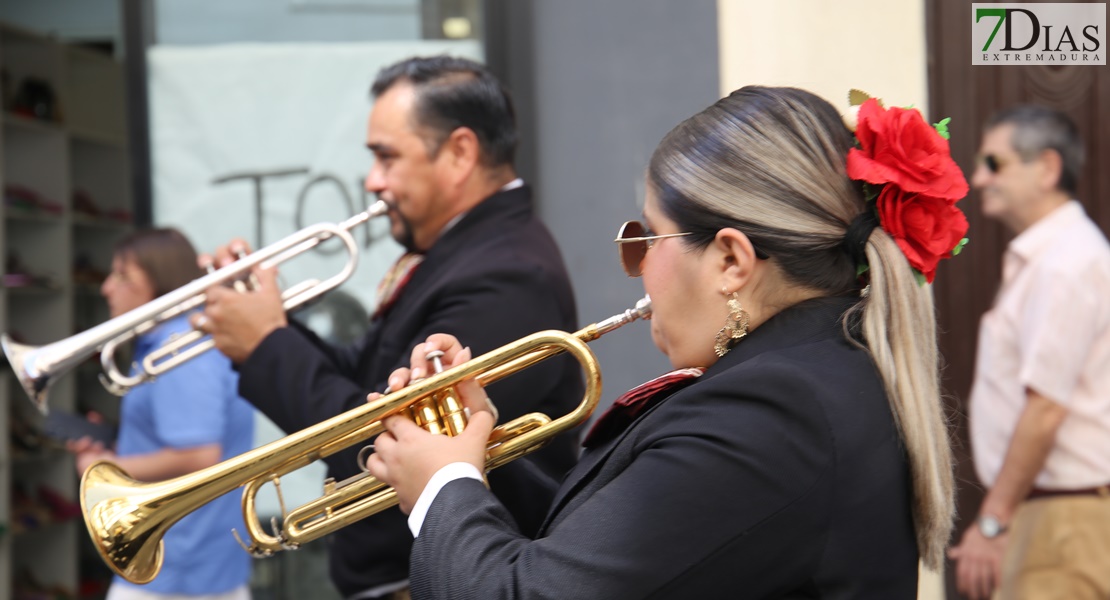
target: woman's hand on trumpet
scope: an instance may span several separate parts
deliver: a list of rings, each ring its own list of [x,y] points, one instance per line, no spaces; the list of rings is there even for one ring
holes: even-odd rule
[[[194,328],[210,335],[218,349],[235,363],[243,363],[271,332],[288,324],[277,279],[276,267],[267,269],[256,267],[251,272],[252,286],[238,285],[233,288],[220,286],[211,288],[207,291],[206,306],[202,314],[194,315],[191,321]],[[250,247],[244,240],[236,239],[227,245],[219,247],[214,256],[202,255],[199,260],[203,266],[211,265],[215,268],[225,267],[250,252]]]
[[[401,510],[408,514],[434,474],[448,464],[459,462],[470,463],[484,474],[487,443],[496,422],[496,416],[488,397],[480,386],[472,379],[459,384],[456,388],[460,399],[469,412],[469,420],[463,432],[455,437],[431,434],[405,417],[395,416],[383,420],[385,431],[376,438],[374,452],[367,461],[367,467],[373,476],[393,487],[397,493]],[[471,354],[469,348],[463,348],[455,337],[437,333],[413,350],[410,368],[402,368],[393,372],[389,377],[390,390],[397,390],[430,374],[433,368],[425,356],[436,349],[444,352],[442,359],[445,367],[452,367],[470,360]],[[368,401],[376,401],[382,394],[373,393],[368,396]]]
[[[101,460],[114,460],[116,455],[112,450],[108,449],[100,442],[96,441],[90,437],[86,436],[76,440],[70,440],[65,443],[66,449],[75,456],[75,465],[78,475],[83,474],[86,469],[93,464]]]

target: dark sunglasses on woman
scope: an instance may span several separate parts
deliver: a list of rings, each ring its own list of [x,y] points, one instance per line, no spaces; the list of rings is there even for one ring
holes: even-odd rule
[[[628,221],[621,226],[614,242],[618,244],[618,250],[621,266],[629,277],[640,277],[643,271],[642,266],[648,250],[656,240],[665,238],[686,236],[693,234],[689,232],[656,235],[651,233],[640,221]],[[764,260],[768,258],[767,254],[752,246],[756,257]]]
[[[666,238],[690,235],[690,232],[657,235],[653,234],[639,221],[628,221],[622,225],[614,242],[618,243],[618,250],[621,266],[629,277],[641,277],[643,261],[649,248],[653,245],[655,240]]]

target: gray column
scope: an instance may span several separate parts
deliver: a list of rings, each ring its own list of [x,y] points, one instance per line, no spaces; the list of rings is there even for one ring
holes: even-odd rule
[[[523,140],[519,161],[522,174],[536,186],[541,215],[557,237],[573,279],[582,325],[630,307],[644,292],[639,280],[628,279],[620,269],[613,239],[621,222],[641,217],[644,171],[652,151],[662,136],[679,122],[714,102],[720,96],[716,2],[709,0],[487,0],[487,59],[492,69],[509,84],[519,107]],[[601,362],[604,378],[604,405],[621,393],[671,368],[651,341],[648,323],[634,324],[591,344]]]

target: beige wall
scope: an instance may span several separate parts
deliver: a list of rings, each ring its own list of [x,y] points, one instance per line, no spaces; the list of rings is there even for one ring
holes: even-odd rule
[[[821,95],[842,110],[847,107],[847,90],[858,88],[884,100],[887,105],[915,106],[927,115],[927,78],[924,0],[889,1],[884,0],[718,0],[721,78],[722,95],[747,84],[800,86]]]

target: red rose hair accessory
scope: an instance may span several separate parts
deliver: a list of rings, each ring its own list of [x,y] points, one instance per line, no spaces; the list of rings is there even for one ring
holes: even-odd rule
[[[938,261],[958,254],[967,242],[968,221],[962,211],[954,205],[968,193],[968,185],[961,170],[951,157],[948,141],[947,118],[931,127],[917,109],[885,108],[880,101],[854,89],[849,96],[851,105],[858,106],[857,122],[854,128],[857,146],[848,151],[847,172],[849,177],[862,183],[865,197],[879,224],[896,242],[917,274],[919,283],[933,282]],[[867,266],[857,261],[862,275]],[[846,124],[852,129],[852,123],[846,118]]]

